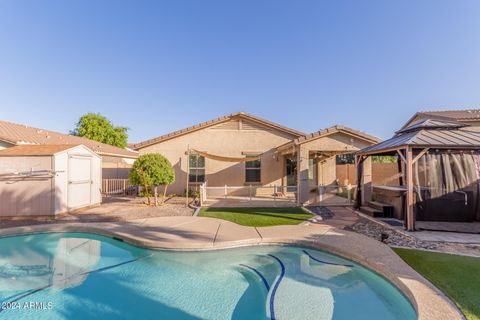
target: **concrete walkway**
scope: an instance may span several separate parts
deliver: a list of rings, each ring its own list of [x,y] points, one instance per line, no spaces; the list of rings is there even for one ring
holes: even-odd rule
[[[427,231],[423,230],[415,232],[408,233],[416,238],[423,241],[445,242],[465,244],[480,244],[480,234],[473,234],[457,232],[432,231]]]
[[[356,223],[359,219],[359,217],[354,211],[347,207],[337,206],[324,207],[314,206],[310,206],[306,208],[311,212],[316,215],[310,219],[304,224],[313,223],[320,224],[343,229],[345,227],[350,226]],[[322,217],[321,210],[327,210],[328,214],[322,214],[326,217]]]
[[[161,217],[115,222],[80,223],[38,225],[0,229],[0,236],[40,232],[68,231],[89,232],[119,237],[132,244],[154,248],[184,250],[208,250],[247,245],[272,244],[298,244],[324,250],[344,256],[376,271],[397,285],[412,302],[416,309],[420,319],[464,319],[456,307],[428,282],[405,263],[386,245],[362,235],[337,228],[332,225],[317,223],[312,223],[308,225],[280,226],[259,228],[242,226],[223,220],[199,217],[178,217]]]

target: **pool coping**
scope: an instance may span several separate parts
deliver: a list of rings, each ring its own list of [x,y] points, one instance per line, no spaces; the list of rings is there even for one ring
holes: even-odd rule
[[[192,226],[198,229],[203,226],[211,231],[212,239],[178,239],[176,235],[167,241],[165,231],[172,219],[158,218],[138,221],[130,225],[126,222],[46,224],[0,229],[0,237],[23,235],[46,232],[84,232],[119,238],[125,242],[137,246],[154,249],[167,250],[196,251],[207,251],[258,245],[298,245],[326,251],[344,257],[372,270],[392,282],[407,298],[415,309],[419,319],[466,319],[450,299],[408,265],[386,245],[375,240],[359,234],[330,226],[320,225],[298,225],[256,228],[240,226],[230,222],[213,218],[191,217],[178,217],[170,227],[174,230],[170,236],[178,232],[192,232]],[[221,226],[227,226],[227,231],[232,233],[233,240],[216,241]],[[156,225],[161,231],[155,232],[156,238],[151,234],[141,229],[147,227],[154,230]],[[237,237],[233,235],[234,231],[248,233]]]

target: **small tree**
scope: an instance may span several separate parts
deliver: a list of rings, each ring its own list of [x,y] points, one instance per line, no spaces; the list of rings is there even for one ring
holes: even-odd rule
[[[119,126],[115,126],[105,117],[100,114],[91,113],[87,113],[80,118],[76,125],[75,129],[71,131],[71,134],[83,137],[103,143],[123,148],[127,146],[127,141],[128,137],[127,132],[128,128]]]
[[[164,202],[166,195],[168,185],[174,182],[175,178],[175,174],[172,165],[164,156],[154,153],[141,155],[138,159],[136,159],[130,172],[129,177],[130,182],[135,185],[142,185],[145,190],[145,196],[147,197],[147,201],[149,205],[151,204],[150,199],[150,189],[154,187],[155,205],[158,205],[157,196],[157,186],[164,185],[164,193],[162,203]]]

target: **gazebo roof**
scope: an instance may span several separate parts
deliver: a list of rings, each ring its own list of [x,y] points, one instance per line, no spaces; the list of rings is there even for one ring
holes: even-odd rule
[[[461,123],[454,121],[443,120],[429,119],[423,119],[423,120],[416,122],[409,126],[394,133],[397,135],[401,133],[405,133],[415,131],[422,130],[420,129],[433,130],[445,129],[447,130],[456,129],[469,126],[468,124]]]
[[[397,150],[409,146],[417,148],[443,148],[441,149],[454,148],[458,149],[460,148],[469,149],[480,148],[480,132],[469,131],[462,129],[468,125],[452,121],[428,119],[424,119],[409,126],[397,132],[394,137],[372,146],[363,149],[356,153],[359,155],[376,154]]]

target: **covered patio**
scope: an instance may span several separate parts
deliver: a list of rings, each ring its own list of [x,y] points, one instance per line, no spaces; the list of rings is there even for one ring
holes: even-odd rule
[[[186,191],[193,187],[200,195],[200,206],[231,207],[285,207],[311,205],[337,205],[344,206],[353,204],[354,194],[354,187],[348,181],[338,181],[336,170],[336,162],[338,154],[351,158],[353,162],[355,152],[381,141],[377,138],[356,130],[339,125],[310,134],[305,135],[262,153],[248,156],[234,157],[210,153],[194,149],[188,149],[185,153],[199,155],[214,162],[229,162],[241,167],[249,165],[256,168],[261,175],[268,178],[257,183],[227,184],[213,174],[207,175],[207,179],[201,184],[190,184],[187,179]]]
[[[297,190],[297,205],[315,204],[324,205],[350,205],[353,198],[350,187],[337,179],[336,168],[336,155],[352,155],[358,151],[381,141],[377,138],[356,130],[337,125],[296,139],[277,148],[277,154],[285,163],[285,170],[282,184],[288,188],[294,186]]]
[[[405,229],[409,231],[418,230],[420,226],[416,221],[428,221],[424,227],[458,232],[460,230],[454,222],[465,222],[474,223],[467,229],[480,232],[480,198],[479,194],[480,182],[480,132],[469,131],[467,125],[452,121],[424,119],[409,126],[399,131],[390,139],[357,152],[355,161],[357,166],[357,195],[355,207],[359,209],[366,206],[378,206],[389,209],[391,217],[399,220],[403,220]],[[399,176],[398,185],[379,186],[371,187],[371,156],[394,156],[398,158]]]

